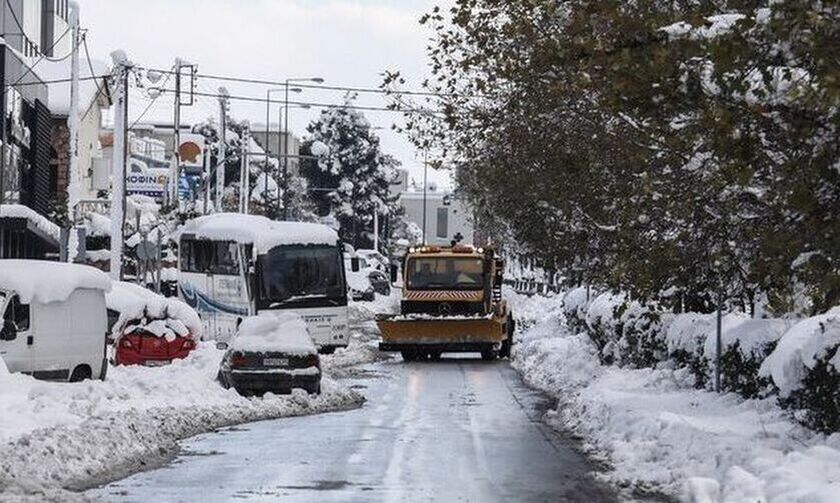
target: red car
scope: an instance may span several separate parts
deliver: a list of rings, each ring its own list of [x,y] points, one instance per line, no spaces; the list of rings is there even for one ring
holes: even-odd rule
[[[140,329],[132,333],[123,335],[117,339],[115,350],[115,364],[120,365],[135,365],[140,364],[150,366],[169,364],[172,360],[185,358],[197,346],[192,336],[186,337],[177,336],[171,341]]]
[[[123,282],[113,282],[111,291],[106,296],[114,348],[113,362],[117,365],[137,365],[158,366],[168,364],[173,360],[185,358],[196,346],[201,334],[201,322],[194,310],[179,300],[167,298],[135,284]]]

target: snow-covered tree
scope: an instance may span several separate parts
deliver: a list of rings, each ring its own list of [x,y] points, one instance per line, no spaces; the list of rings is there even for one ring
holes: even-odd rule
[[[395,179],[399,162],[391,156],[382,152],[379,139],[362,113],[352,108],[354,96],[347,96],[345,106],[322,111],[319,118],[311,123],[307,129],[309,133],[302,146],[302,153],[318,159],[305,158],[301,164],[301,175],[307,180],[310,193],[320,215],[333,214],[340,224],[340,233],[343,239],[357,247],[366,247],[371,245],[374,212],[378,212],[384,219],[394,214],[397,208],[396,199],[390,192],[390,185]]]

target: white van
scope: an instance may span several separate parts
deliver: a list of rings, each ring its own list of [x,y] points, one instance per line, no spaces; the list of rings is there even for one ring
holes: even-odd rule
[[[107,371],[106,350],[107,321],[105,292],[110,289],[110,280],[106,274],[90,266],[31,260],[0,260],[0,310],[3,314],[3,322],[0,331],[0,356],[10,372],[21,372],[41,379],[73,382],[91,378],[104,379]]]

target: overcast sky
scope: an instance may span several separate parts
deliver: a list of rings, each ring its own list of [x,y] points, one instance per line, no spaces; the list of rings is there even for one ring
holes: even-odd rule
[[[196,64],[200,73],[280,80],[287,78],[318,76],[324,78],[326,84],[376,88],[381,81],[381,73],[387,69],[399,69],[410,80],[407,87],[416,88],[426,73],[425,49],[430,32],[418,23],[419,17],[437,2],[433,0],[80,0],[82,27],[89,29],[88,42],[94,58],[110,61],[109,53],[122,48],[136,65],[169,69],[177,56]],[[407,141],[389,129],[399,115],[387,112],[365,112],[368,118],[379,130],[384,150],[400,159],[416,180],[422,181],[422,158]],[[214,92],[223,84],[234,94],[264,98],[268,86],[245,85],[201,79],[197,86],[201,92]],[[232,104],[232,115],[256,122],[265,122],[265,104]],[[290,131],[301,134],[307,123],[318,115],[318,109],[293,109],[290,114]],[[293,97],[302,101],[340,103],[344,97],[340,92],[305,91]],[[193,113],[217,114],[216,99],[200,98]],[[373,95],[360,95],[358,104],[383,106],[384,98]],[[429,178],[443,183],[449,175],[431,173]],[[282,99],[282,93],[275,93],[273,99]]]

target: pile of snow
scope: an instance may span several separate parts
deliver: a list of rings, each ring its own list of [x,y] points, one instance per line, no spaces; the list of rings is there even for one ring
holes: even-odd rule
[[[252,352],[277,352],[289,355],[305,356],[318,353],[307,329],[305,321],[297,313],[282,312],[266,313],[247,318],[242,322],[236,335],[230,344],[230,348],[234,350]]]
[[[4,259],[0,261],[0,288],[15,291],[23,303],[29,303],[34,300],[44,303],[64,301],[77,289],[94,289],[108,291],[111,287],[111,282],[108,276],[98,269],[88,266],[65,263],[31,260]]]
[[[85,216],[85,223],[84,221],[87,236],[92,237],[105,237],[110,236],[111,219],[106,216],[96,213],[90,213]]]
[[[273,221],[263,216],[229,213],[217,213],[196,218],[187,222],[178,232],[176,238],[180,236],[191,236],[198,239],[225,240],[246,244],[253,244],[255,253],[265,253],[277,246],[301,244],[336,246],[339,241],[337,233],[328,227],[320,224],[300,222],[283,222]]]
[[[744,358],[765,358],[765,349],[777,342],[792,324],[789,320],[781,319],[750,319],[747,315],[740,313],[733,313],[722,318],[721,345],[724,351],[728,348],[733,347],[737,344],[738,350]],[[716,325],[713,332],[706,337],[703,353],[707,359],[714,360],[716,353]]]
[[[836,349],[840,344],[840,305],[822,315],[811,317],[797,323],[784,334],[774,351],[763,363],[760,370],[761,376],[770,377],[779,389],[782,396],[787,396],[792,392],[800,389],[809,370],[814,368],[818,360],[827,359],[834,368],[840,371],[840,349]],[[827,353],[835,350],[833,355]]]
[[[179,300],[164,297],[138,285],[126,282],[114,282],[111,291],[106,294],[106,302],[108,309],[119,312],[119,318],[112,328],[112,335],[117,336],[123,333],[132,333],[137,330],[141,329],[170,341],[174,340],[176,336],[200,339],[203,331],[203,326],[198,315],[191,307]]]
[[[597,349],[587,336],[570,332],[559,309],[547,310],[529,322],[533,327],[518,335],[519,344],[513,347],[513,364],[530,384],[549,393],[559,400],[558,408],[547,415],[548,422],[583,437],[589,454],[607,461],[609,469],[600,476],[626,491],[629,498],[645,492],[694,501],[836,501],[840,471],[840,436],[825,437],[799,426],[777,404],[775,399],[745,400],[732,393],[717,394],[693,388],[694,379],[688,370],[675,370],[668,367],[636,369],[600,365]],[[696,348],[700,335],[714,329],[713,316],[684,316],[671,327],[669,345],[682,348]],[[752,340],[756,346],[772,339],[780,328],[775,322],[770,333],[761,335],[761,324],[730,318],[730,336]],[[520,304],[531,300],[510,297],[515,312],[538,312]],[[808,357],[813,346],[799,343],[796,355]],[[779,354],[792,354],[787,349]]]
[[[29,220],[35,227],[58,242],[60,238],[60,227],[30,208],[23,205],[15,204],[4,204],[0,206],[0,218],[4,217],[13,218],[21,218]]]
[[[309,395],[299,391],[286,396],[267,395],[262,398],[246,398],[219,385],[216,378],[223,352],[208,343],[199,343],[198,348],[185,359],[164,367],[122,366],[109,369],[107,381],[89,381],[73,384],[44,382],[19,374],[9,374],[0,369],[0,500],[6,501],[5,495],[24,493],[41,494],[45,491],[60,491],[61,487],[84,487],[125,476],[176,453],[178,440],[224,426],[259,420],[347,409],[362,404],[362,396],[327,377],[323,378],[321,395]]]

